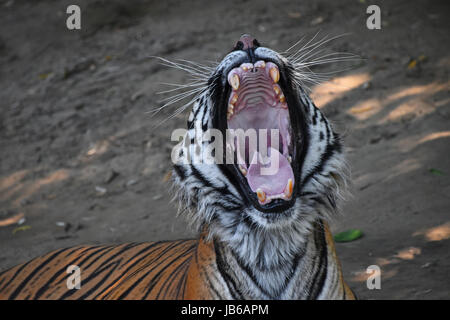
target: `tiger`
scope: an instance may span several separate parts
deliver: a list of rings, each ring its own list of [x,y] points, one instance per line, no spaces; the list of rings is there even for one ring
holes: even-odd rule
[[[56,300],[63,299],[202,300],[206,299],[243,300],[355,299],[355,295],[343,279],[343,274],[329,227],[330,220],[338,213],[347,186],[348,171],[341,139],[322,112],[314,105],[304,85],[305,75],[304,67],[298,58],[312,47],[307,45],[292,56],[264,47],[251,35],[244,34],[217,65],[208,68],[200,65],[175,63],[179,68],[201,75],[196,83],[200,84],[193,99],[185,133],[181,144],[186,147],[177,149],[179,159],[173,164],[172,179],[180,205],[180,211],[199,233],[197,239],[113,245],[84,245],[56,250],[0,273],[0,299],[35,299]],[[211,128],[223,133],[229,129],[278,129],[279,146],[269,137],[267,147],[255,147],[245,141],[239,145],[238,139],[224,140],[225,148],[238,149],[236,159],[244,149],[244,161],[211,163],[186,161],[188,151],[197,147],[193,142],[199,133],[204,133]],[[79,287],[68,287],[68,266],[77,266],[80,272]],[[262,157],[263,150],[278,157],[278,168],[275,173],[263,175],[261,169],[272,164],[272,157]],[[212,140],[200,142],[202,146],[213,144]],[[265,133],[259,139],[265,141],[269,134]]]

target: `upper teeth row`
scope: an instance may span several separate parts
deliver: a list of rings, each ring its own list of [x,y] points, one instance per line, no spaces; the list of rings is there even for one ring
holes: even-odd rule
[[[281,103],[281,107],[287,109],[286,100],[284,95],[281,90],[280,86],[277,84],[280,78],[280,73],[277,65],[271,62],[267,62],[260,60],[253,64],[251,63],[245,63],[241,64],[239,68],[236,68],[230,71],[227,78],[229,85],[232,87],[233,91],[231,98],[228,105],[227,118],[230,119],[233,115],[235,111],[234,108],[236,102],[238,98],[237,91],[240,86],[240,75],[243,72],[247,72],[254,69],[265,69],[267,75],[269,75],[273,82],[273,88],[278,99]]]
[[[240,83],[239,75],[236,69],[240,69],[245,72],[254,69],[265,68],[268,73],[272,79],[274,83],[278,83],[280,76],[279,70],[276,64],[269,62],[267,63],[259,59],[255,64],[249,63],[245,63],[241,64],[239,68],[233,69],[228,75],[228,82],[234,90],[238,90]]]

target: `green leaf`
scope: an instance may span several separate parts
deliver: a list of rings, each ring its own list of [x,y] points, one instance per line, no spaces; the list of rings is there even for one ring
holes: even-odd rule
[[[437,175],[443,175],[445,174],[441,171],[437,169],[432,168],[428,170],[430,171],[430,173]]]
[[[348,242],[356,240],[362,237],[363,235],[362,231],[358,229],[351,229],[337,234],[334,236],[334,240],[337,242]]]
[[[31,226],[27,225],[23,225],[25,226],[21,226],[16,228],[11,232],[14,234],[15,234],[20,231],[25,231],[31,229]]]

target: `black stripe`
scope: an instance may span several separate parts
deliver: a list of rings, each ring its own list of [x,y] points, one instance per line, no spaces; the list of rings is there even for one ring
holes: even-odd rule
[[[34,299],[39,299],[41,295],[45,293],[50,285],[63,273],[67,270],[67,267],[64,267],[57,272],[42,286],[40,288],[37,292],[33,298]],[[83,254],[88,251],[95,249],[97,247],[89,247],[91,248],[86,248],[80,253],[78,254]],[[78,256],[71,260],[68,264],[68,265],[72,265],[76,260],[80,258],[80,256]],[[77,250],[73,250],[67,254],[66,257],[70,256],[74,252]]]
[[[98,245],[93,247],[95,249],[99,248],[99,249],[91,253],[77,264],[78,268],[79,266],[81,271],[81,266],[93,256],[104,250],[108,249],[110,249],[106,251],[106,253],[112,250],[116,246],[102,246]],[[56,287],[53,291],[48,293],[45,298],[46,299],[47,299],[52,296],[52,294],[58,290],[58,288],[57,286],[65,281],[66,279],[63,277],[60,281],[55,284],[55,288]],[[84,253],[83,251],[82,256]]]
[[[138,245],[139,244],[132,243],[128,244],[123,248],[113,255],[104,261],[102,261],[102,265],[108,263],[119,255],[128,250]],[[92,273],[86,278],[81,280],[81,286],[85,286],[86,285],[95,277],[102,271],[106,268],[103,268],[97,271],[97,270]],[[66,292],[63,296],[59,297],[58,300],[63,299],[65,299],[70,296],[74,294],[77,290],[73,290]],[[109,252],[108,250],[107,252],[100,255],[93,260],[85,269],[88,269],[90,265],[91,265],[96,261],[97,261],[101,258],[103,258],[105,254]],[[113,247],[115,248],[119,248],[121,246],[117,247]],[[81,265],[80,263],[79,266]]]
[[[205,131],[207,130],[207,124],[209,123],[205,123],[205,118],[208,113],[208,111],[207,113],[208,109],[206,105],[205,104],[205,109],[203,113],[201,121],[202,125],[202,130]],[[206,125],[206,129],[205,127]]]
[[[93,258],[91,262],[89,262],[89,264],[84,267],[85,270],[92,266],[95,263],[101,258],[103,257],[111,251],[118,247],[116,246],[108,246],[99,250],[95,253],[93,255],[100,252],[104,250],[106,251],[99,255]],[[84,263],[85,262],[87,262],[87,259],[86,259],[79,264],[77,265],[81,267]],[[105,250],[107,249],[109,250]]]
[[[58,256],[64,251],[66,250],[66,248],[58,250],[54,253],[48,258],[38,266],[31,271],[28,275],[25,280],[23,280],[10,296],[9,295],[8,299],[12,300],[16,298],[20,293],[21,291],[25,286],[41,269]]]
[[[227,287],[233,298],[233,299],[238,300],[242,300],[243,298],[242,292],[240,290],[237,286],[235,282],[230,276],[225,269],[228,264],[225,262],[220,251],[220,246],[217,241],[214,241],[214,246],[216,257],[216,264],[218,268],[218,270],[224,280]],[[230,286],[231,284],[232,288]]]
[[[316,245],[316,248],[319,248],[319,256],[318,254],[319,260],[318,265],[319,267],[315,274],[314,274],[312,282],[311,281],[312,290],[309,291],[308,300],[315,299],[319,296],[323,288],[324,283],[326,279],[327,275],[328,264],[327,249],[324,231],[322,225],[316,224],[315,228],[314,241]]]
[[[182,293],[178,296],[180,297],[184,297],[186,287],[187,279],[190,263],[186,270],[182,276],[182,278],[179,282],[178,286],[177,287],[177,292],[180,293],[180,292]],[[191,258],[189,262],[193,259]],[[196,252],[192,253],[195,254],[195,253]]]
[[[271,297],[271,294],[265,290],[265,289],[260,286],[253,272],[240,258],[233,250],[231,250],[232,254],[236,260],[239,266],[250,278],[253,282],[255,286],[265,294],[270,297]]]
[[[35,260],[36,259],[33,259],[24,264],[19,268],[16,271],[13,277],[10,278],[10,279],[0,290],[1,291],[5,290],[8,286],[20,273],[25,267]],[[3,276],[11,269],[9,269],[2,273],[2,277]]]
[[[330,127],[328,122],[325,118],[326,137],[327,143],[330,143],[331,135]]]
[[[109,271],[103,278],[96,282],[94,286],[83,295],[78,298],[77,300],[84,300],[89,296],[94,293],[99,287],[103,285],[106,281],[117,268],[120,264],[121,263],[123,258],[119,258],[118,260],[114,261],[107,265],[95,271],[96,272],[90,275],[91,279],[94,279],[104,271],[109,269]]]
[[[162,263],[159,263],[158,265],[151,269],[138,279],[134,281],[134,283],[124,292],[116,299],[119,300],[124,299],[137,285],[145,278],[157,267]],[[175,242],[170,244],[169,243],[168,247],[163,250],[159,255],[159,256],[154,258],[153,262],[156,261],[168,251],[170,250],[178,244]],[[133,274],[129,276],[131,276],[135,274],[134,272]]]
[[[175,171],[178,176],[182,181],[185,180],[186,176],[186,172],[184,168],[185,167],[183,167],[179,165],[175,165],[173,166]]]
[[[166,294],[171,287],[177,276],[181,271],[186,271],[185,267],[191,260],[192,256],[186,259],[175,268],[175,269],[172,273],[167,279],[156,296],[156,299],[159,299],[163,292],[163,289],[165,292],[164,296],[165,298]],[[186,252],[180,256],[176,257],[171,263],[172,263],[186,256],[187,254],[192,253],[192,249],[196,246],[194,245],[193,245],[189,248],[188,248]],[[177,293],[179,293],[179,286],[181,281],[180,280],[177,286]],[[150,288],[148,292],[152,291],[151,290]],[[145,297],[149,296],[148,295],[147,293]]]
[[[282,285],[282,290],[277,294],[280,295],[281,295],[289,285],[290,283],[294,278],[294,276],[297,270],[297,268],[301,259],[304,255],[305,254],[305,250],[303,246],[299,252],[294,258],[290,274],[287,277],[283,286]]]
[[[110,270],[101,280],[97,281],[95,285],[83,295],[78,298],[78,300],[83,300],[93,293],[102,285],[106,282],[106,281],[121,263],[123,258],[119,258],[119,260],[111,262],[111,263],[97,270],[89,276],[89,281],[96,278],[98,274],[99,275],[104,271],[108,269],[110,269]]]
[[[192,174],[201,182],[207,187],[213,187],[212,185],[207,178],[203,176],[201,172],[193,165],[189,166],[191,167]]]
[[[314,105],[313,107],[314,113],[312,119],[313,126],[314,125],[318,124],[317,123],[317,113],[318,111],[316,107]]]
[[[127,269],[123,271],[121,275],[111,282],[113,283],[113,284],[125,275],[137,264],[143,259],[154,252],[154,251],[158,249],[155,249],[145,255],[127,267]],[[160,244],[162,243],[160,242],[154,242],[156,243],[152,243],[143,249],[141,250],[129,259],[128,260],[125,264],[132,260],[141,254],[151,249]],[[103,293],[105,291],[103,291],[99,293],[92,299],[95,299]],[[105,288],[106,291],[109,288]]]
[[[306,176],[302,183],[302,187],[316,174],[322,171],[325,164],[333,155],[337,150],[338,153],[341,147],[340,144],[338,140],[334,140],[336,141],[332,144],[327,145],[326,150],[321,156],[321,158],[318,165],[316,165],[314,169]]]
[[[166,262],[168,258],[173,257],[173,254],[169,255],[164,262],[166,265],[159,270],[156,274],[151,280],[147,287],[147,289],[146,293],[142,299],[143,300],[145,300],[150,293],[158,282],[158,281],[163,274],[163,272],[167,270],[167,268],[171,266],[173,262],[174,262],[184,257],[189,254],[194,246],[190,246],[186,251],[183,251],[180,255],[178,251],[177,254],[170,262]],[[185,243],[181,243],[179,244],[183,244]],[[161,265],[161,262],[160,264],[157,265]]]
[[[217,290],[211,280],[207,272],[202,271],[202,273],[207,282],[210,289],[211,289],[218,299],[224,299],[221,295]],[[218,280],[217,277],[216,280]]]

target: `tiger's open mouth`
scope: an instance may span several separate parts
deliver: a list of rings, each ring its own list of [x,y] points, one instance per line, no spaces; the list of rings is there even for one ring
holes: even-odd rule
[[[259,205],[264,206],[271,204],[275,206],[292,200],[295,182],[295,176],[292,164],[295,154],[295,146],[292,140],[292,133],[291,122],[288,105],[280,83],[280,71],[278,65],[269,61],[258,60],[254,64],[246,62],[230,70],[227,75],[230,92],[227,98],[227,129],[241,129],[245,131],[252,128],[256,133],[256,141],[251,142],[250,136],[245,136],[244,140],[236,138],[230,143],[237,157],[236,167],[246,182],[251,192],[257,198]]]

